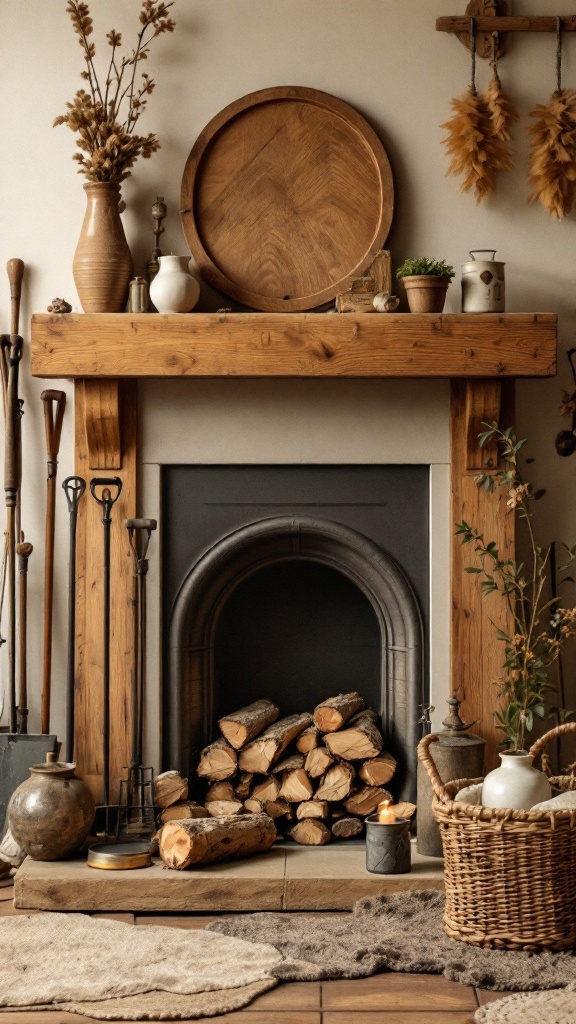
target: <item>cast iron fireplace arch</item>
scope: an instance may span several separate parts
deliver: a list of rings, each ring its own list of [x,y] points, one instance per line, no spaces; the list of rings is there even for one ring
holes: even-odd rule
[[[422,619],[416,598],[404,571],[386,552],[362,534],[338,523],[310,517],[282,516],[258,521],[234,532],[215,544],[191,569],[176,598],[169,631],[168,674],[170,701],[165,721],[163,750],[165,767],[176,768],[190,777],[197,762],[199,749],[213,739],[214,639],[220,613],[234,589],[251,574],[276,562],[303,559],[330,566],[351,580],[366,595],[379,621],[382,639],[381,678],[381,711],[387,747],[399,761],[397,797],[407,799],[415,796],[418,705],[423,702],[424,648]]]

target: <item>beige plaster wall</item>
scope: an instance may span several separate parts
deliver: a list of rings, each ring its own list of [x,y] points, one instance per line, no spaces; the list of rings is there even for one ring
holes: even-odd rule
[[[176,33],[157,40],[147,69],[159,83],[141,127],[157,132],[163,147],[149,162],[140,161],[125,188],[127,234],[140,270],[151,248],[149,209],[156,194],[164,194],[170,211],[164,243],[165,251],[186,252],[177,214],[179,185],[186,157],[199,130],[224,105],[251,90],[281,84],[307,85],[334,93],[356,106],[374,126],[387,146],[396,182],[396,212],[389,244],[396,260],[427,253],[460,265],[470,247],[494,246],[507,264],[508,309],[558,311],[562,352],[572,344],[576,283],[574,217],[558,225],[538,206],[526,206],[526,113],[554,88],[554,37],[518,36],[501,68],[503,82],[523,115],[514,143],[516,170],[502,179],[497,194],[479,207],[445,176],[446,159],[440,143],[451,97],[465,90],[469,76],[467,51],[453,38],[433,31],[436,16],[463,12],[461,0],[175,0]],[[43,310],[54,295],[64,295],[79,309],[70,267],[84,209],[82,182],[71,159],[75,141],[67,128],[51,129],[51,123],[80,84],[81,54],[61,0],[0,0],[0,121],[2,129],[0,267],[12,256],[22,257],[28,267],[21,329],[27,338],[31,311]],[[576,463],[556,457],[551,443],[559,425],[559,390],[569,382],[562,356],[559,380],[519,384],[518,425],[537,457],[538,480],[549,489],[541,524],[543,541],[555,537],[573,539]],[[24,359],[22,393],[26,400],[23,522],[35,549],[30,568],[31,728],[38,728],[42,633],[43,526],[45,455],[39,381],[30,380]],[[66,597],[67,513],[60,499],[56,557],[60,572],[56,591],[53,725],[62,733]],[[138,0],[92,0],[99,54],[105,54],[104,32],[115,26],[130,44],[135,35]],[[363,384],[346,388],[347,414],[378,419],[377,402],[364,403]],[[72,417],[70,408],[62,437],[60,479],[72,470]],[[226,387],[210,384],[203,389],[191,384],[190,395],[214,405],[216,421],[218,401],[227,401]],[[565,40],[565,82],[573,86],[576,77],[575,38]],[[557,13],[553,0],[522,0],[522,13]],[[250,392],[252,402],[273,403],[274,389],[264,382]],[[8,327],[8,287],[0,279],[0,326]],[[443,383],[429,387],[433,409],[446,393]],[[452,286],[447,310],[459,310],[459,287]],[[479,86],[486,85],[489,70],[483,62],[478,71]],[[403,395],[410,414],[410,388],[402,386],[394,396]],[[246,460],[258,459],[258,446],[246,450]],[[146,386],[147,400],[154,401],[155,384]],[[6,676],[5,652],[0,659],[2,681]],[[366,419],[360,438],[373,429]]]

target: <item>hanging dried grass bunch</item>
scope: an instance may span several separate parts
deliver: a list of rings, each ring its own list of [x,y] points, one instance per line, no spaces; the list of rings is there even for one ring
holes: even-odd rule
[[[519,115],[513,103],[503,91],[498,72],[496,58],[492,60],[493,68],[493,76],[484,97],[487,108],[491,119],[494,136],[502,142],[509,142],[511,137],[510,130],[512,124],[519,119]]]
[[[529,181],[531,186],[530,201],[538,200],[553,217],[560,219],[570,213],[576,204],[576,90],[559,89],[553,94],[548,105],[538,105],[529,115],[533,122],[528,130],[532,137],[530,153]]]
[[[512,169],[512,157],[504,136],[496,133],[492,112],[485,98],[478,95],[472,86],[465,95],[451,100],[451,107],[455,116],[440,126],[448,131],[448,135],[443,141],[452,158],[447,173],[461,177],[461,190],[465,192],[473,191],[478,203],[494,189],[498,172]]]

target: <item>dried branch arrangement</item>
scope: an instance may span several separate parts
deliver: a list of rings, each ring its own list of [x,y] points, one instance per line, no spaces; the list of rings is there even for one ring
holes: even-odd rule
[[[576,204],[576,91],[564,89],[556,90],[547,105],[538,105],[529,115],[533,122],[528,129],[532,137],[530,153],[529,181],[531,186],[530,201],[538,200],[553,217],[561,219],[571,212]]]
[[[66,8],[84,54],[85,68],[80,75],[88,86],[77,91],[72,102],[66,104],[67,113],[56,118],[53,126],[65,124],[79,136],[76,144],[80,151],[73,156],[80,165],[79,171],[90,181],[120,182],[126,178],[138,157],[148,158],[159,149],[160,144],[153,132],[143,136],[135,133],[135,128],[147,104],[147,98],[155,88],[155,81],[145,72],[140,73],[141,62],[148,58],[151,42],[157,36],[174,30],[175,23],[168,15],[174,1],[143,0],[139,15],[140,28],[135,47],[128,56],[121,56],[122,36],[113,29],[106,36],[111,52],[108,68],[104,79],[99,78],[95,65],[96,48],[92,39],[93,23],[87,3],[69,0]]]

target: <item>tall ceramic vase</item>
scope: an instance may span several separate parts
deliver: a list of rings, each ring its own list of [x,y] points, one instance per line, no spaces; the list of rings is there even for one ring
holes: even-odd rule
[[[78,245],[74,256],[73,267],[74,280],[83,310],[87,313],[111,313],[125,311],[129,284],[133,271],[133,263],[120,216],[120,184],[110,182],[87,182],[84,186],[87,199],[87,205]]]

